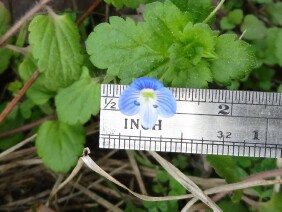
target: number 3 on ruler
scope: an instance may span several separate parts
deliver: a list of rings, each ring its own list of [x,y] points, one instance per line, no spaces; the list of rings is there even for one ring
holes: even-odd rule
[[[113,98],[109,99],[110,98],[105,98],[105,104],[104,109],[110,108],[111,109],[116,109],[116,102],[113,101]]]

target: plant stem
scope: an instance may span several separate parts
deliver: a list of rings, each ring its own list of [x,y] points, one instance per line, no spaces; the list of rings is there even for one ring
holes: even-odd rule
[[[42,0],[37,4],[22,17],[16,24],[11,27],[9,31],[8,30],[0,40],[0,46],[4,44],[3,43],[9,39],[13,34],[17,32],[19,28],[35,14],[39,11],[46,6],[46,4],[50,2],[52,0]]]
[[[55,118],[55,115],[53,114],[51,115],[49,115],[40,119],[36,121],[25,125],[18,128],[13,129],[2,133],[0,133],[0,138],[1,138],[13,135],[17,133],[29,130],[35,127],[40,125],[42,123],[47,120],[50,120]]]
[[[93,3],[82,16],[80,16],[78,20],[76,22],[77,25],[80,25],[90,14],[99,4],[101,1],[102,0],[95,0]]]
[[[203,21],[203,23],[207,23],[215,14],[220,8],[223,4],[225,1],[226,0],[221,0],[214,10],[210,13],[208,17]]]
[[[38,77],[40,74],[41,73],[37,70],[36,70],[29,79],[24,85],[21,90],[20,90],[18,95],[13,98],[12,100],[6,107],[2,112],[0,115],[0,125],[3,121],[16,105],[24,95],[25,93],[33,83]]]

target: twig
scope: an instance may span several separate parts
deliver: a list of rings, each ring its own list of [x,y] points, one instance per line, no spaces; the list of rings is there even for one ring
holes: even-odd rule
[[[257,202],[251,199],[246,196],[243,196],[242,199],[244,201],[248,204],[252,206],[258,210],[260,209],[260,208]]]
[[[38,77],[40,74],[40,73],[37,69],[32,75],[19,92],[19,94],[13,98],[13,99],[6,107],[2,112],[0,115],[0,125],[6,117],[12,110],[24,95],[25,93],[33,83]]]
[[[2,38],[0,40],[0,46],[15,33],[16,33],[21,26],[30,18],[39,11],[43,8],[44,8],[46,4],[47,4],[52,0],[42,0],[27,12],[15,25],[12,26],[10,30],[6,32]]]
[[[102,0],[95,0],[93,3],[82,16],[80,16],[78,20],[76,22],[77,25],[80,25],[84,20],[85,19],[86,19],[93,10],[98,6],[101,1]]]
[[[26,139],[12,147],[8,149],[0,154],[0,158],[3,157],[19,148],[33,140],[37,135],[38,134],[34,134],[34,135]]]
[[[277,170],[272,170],[259,173],[251,175],[243,179],[245,181],[250,181],[262,179],[273,177],[280,176],[282,175],[282,169],[275,169]]]
[[[29,51],[28,52],[29,48],[30,47],[19,47],[14,45],[6,44],[2,46],[4,47],[2,48],[5,48],[13,51],[16,52],[20,53],[24,55],[27,55]]]
[[[226,0],[221,0],[214,10],[213,10],[203,22],[203,23],[207,23],[215,14],[220,8],[223,4],[225,1]]]
[[[40,119],[36,121],[25,125],[18,128],[12,129],[12,130],[1,133],[0,134],[0,138],[6,137],[8,136],[13,135],[17,133],[26,131],[31,129],[37,126],[38,126],[42,123],[47,120],[50,120],[55,118],[55,115],[53,114],[51,115],[49,115]]]

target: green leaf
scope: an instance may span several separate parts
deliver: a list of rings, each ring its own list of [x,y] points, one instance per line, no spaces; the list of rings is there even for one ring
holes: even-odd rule
[[[229,34],[225,34],[218,37],[215,49],[218,59],[211,61],[211,69],[213,74],[214,80],[218,83],[223,85],[227,85],[231,84],[233,78],[235,80],[242,79],[247,76],[254,67],[256,63],[256,59],[254,53],[251,48],[250,45],[243,41],[237,39],[236,35]]]
[[[76,163],[79,157],[82,153],[85,141],[85,133],[84,128],[80,125],[69,125],[62,122],[54,121],[46,121],[40,126],[36,140],[36,146],[38,155],[41,157],[45,165],[49,168],[56,172],[61,172],[65,173],[69,171]]]
[[[230,21],[228,17],[223,17],[220,21],[220,28],[224,30],[230,30],[234,28],[235,28],[236,25]]]
[[[40,105],[46,103],[49,99],[55,95],[55,92],[54,92],[47,88],[46,83],[45,85],[46,80],[45,73],[41,73],[40,75],[28,90],[26,94],[28,98],[32,100],[35,104]],[[19,72],[20,76],[23,80],[25,82],[30,78],[37,68],[34,59],[31,54],[30,54],[25,57],[25,58],[19,67]]]
[[[244,38],[252,40],[259,39],[261,39],[266,36],[267,30],[267,29],[262,21],[259,20],[256,16],[252,15],[249,15],[245,16],[244,20],[241,26],[241,32],[244,32],[246,29],[246,33],[244,34]]]
[[[252,52],[248,45],[242,41],[235,41],[234,37],[230,35],[225,37],[223,36],[218,37],[218,32],[213,30],[206,24],[201,23],[193,24],[191,17],[187,12],[183,13],[173,4],[166,0],[165,3],[155,2],[147,5],[144,14],[144,22],[136,23],[130,19],[124,19],[117,17],[110,17],[110,23],[103,23],[97,26],[87,39],[86,44],[87,51],[93,64],[101,69],[107,69],[107,75],[118,76],[124,84],[130,83],[134,79],[139,77],[146,76],[160,79],[168,86],[193,87],[205,87],[216,78],[216,82],[228,85],[233,79],[238,80],[245,77],[251,68],[254,62]],[[231,65],[227,73],[222,74],[224,71],[227,63]],[[221,69],[212,72],[212,67]],[[231,42],[231,51],[228,43]],[[235,52],[236,58],[233,57],[233,52]],[[216,77],[212,75],[216,73]]]
[[[236,168],[236,166],[231,156],[223,156],[207,155],[206,158],[207,160],[210,164],[215,170],[217,174],[225,179],[227,183],[234,183],[240,181],[240,178]],[[237,190],[239,191],[234,191],[232,200],[235,202],[239,201],[243,193],[242,190]]]
[[[269,28],[267,31],[267,36],[266,38],[267,46],[265,62],[272,65],[276,63],[278,63],[282,68],[282,56],[281,58],[282,52],[282,29],[278,28]]]
[[[282,93],[282,84],[280,84],[277,89],[277,92]]]
[[[180,10],[184,12],[188,12],[193,18],[193,21],[194,23],[203,22],[208,16],[212,11],[214,9],[212,5],[212,1],[210,0],[171,0],[171,2],[175,4]]]
[[[236,9],[234,10],[229,12],[227,16],[222,18],[220,21],[220,26],[222,29],[229,30],[235,28],[236,25],[240,24],[243,18],[243,11],[240,9]]]
[[[58,117],[60,121],[73,125],[78,123],[83,124],[89,120],[91,116],[98,114],[100,107],[100,85],[92,79],[89,75],[88,70],[84,68],[81,78],[70,86],[66,88],[59,90],[58,94],[55,98],[55,102],[57,110]]]
[[[282,26],[282,3],[280,2],[276,2],[278,3],[271,3],[266,5],[265,9],[268,14],[271,21],[275,24]]]
[[[10,83],[9,82],[8,89],[14,96],[15,95],[19,92],[22,86],[22,82],[21,82],[17,80],[14,81]]]
[[[6,118],[4,121],[5,122],[0,123],[0,133],[9,131],[10,130],[20,127],[23,124],[24,120],[21,116],[19,112],[18,107],[15,107],[12,111]],[[23,138],[23,133],[15,133],[17,134],[13,134],[10,136],[2,138],[0,138],[0,151],[5,150],[15,145],[20,142]],[[1,104],[0,107],[0,111],[3,111],[6,105],[7,104]]]
[[[260,203],[260,211],[274,212],[278,212],[282,211],[282,203],[281,205],[282,199],[282,193],[277,193],[279,194],[275,194],[268,202],[264,203]]]
[[[26,100],[20,104],[19,109],[20,107],[20,111],[24,119],[29,119],[31,117],[32,113],[32,108],[35,106],[32,100],[28,99]]]
[[[140,4],[148,2],[150,0],[104,0],[106,3],[111,4],[117,8],[119,9],[123,7],[124,6],[131,8],[137,8]]]
[[[29,37],[29,41],[31,45],[33,57],[37,60],[37,65],[40,71],[45,73],[45,79],[48,84],[48,88],[52,88],[52,90],[56,90],[59,88],[68,86],[78,79],[81,73],[81,68],[83,61],[83,56],[81,53],[82,49],[81,48],[79,31],[76,25],[69,15],[57,15],[49,11],[49,16],[40,15],[35,17],[30,24],[29,29],[30,32]]]
[[[9,11],[7,10],[2,2],[0,2],[0,38],[9,28],[9,26],[11,19]],[[10,50],[3,48],[0,47],[0,53],[1,57],[0,62],[0,74],[4,72],[8,67],[12,53]]]
[[[232,11],[230,13],[229,11],[228,18],[232,23],[233,23],[237,25],[238,24],[240,24],[243,18],[243,11],[240,9],[236,9]]]
[[[249,212],[248,208],[247,208],[242,204],[238,203],[234,203],[231,201],[223,200],[225,201],[221,201],[218,205],[223,211],[234,212],[239,212],[237,211],[244,212]]]
[[[137,26],[135,22],[131,19],[124,20],[119,17],[110,17],[109,22],[111,23],[103,23],[94,28],[94,32],[91,33],[86,41],[86,48],[88,53],[90,57],[91,62],[100,69],[104,69],[108,68],[108,75],[118,75],[122,65],[130,59],[131,57],[136,56],[137,53],[144,41],[143,40],[144,34],[140,25]]]

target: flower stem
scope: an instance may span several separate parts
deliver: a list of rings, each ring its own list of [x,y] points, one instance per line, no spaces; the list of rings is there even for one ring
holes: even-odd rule
[[[215,14],[220,8],[223,4],[225,1],[226,0],[221,0],[214,10],[210,13],[208,17],[203,21],[203,23],[207,23]]]

